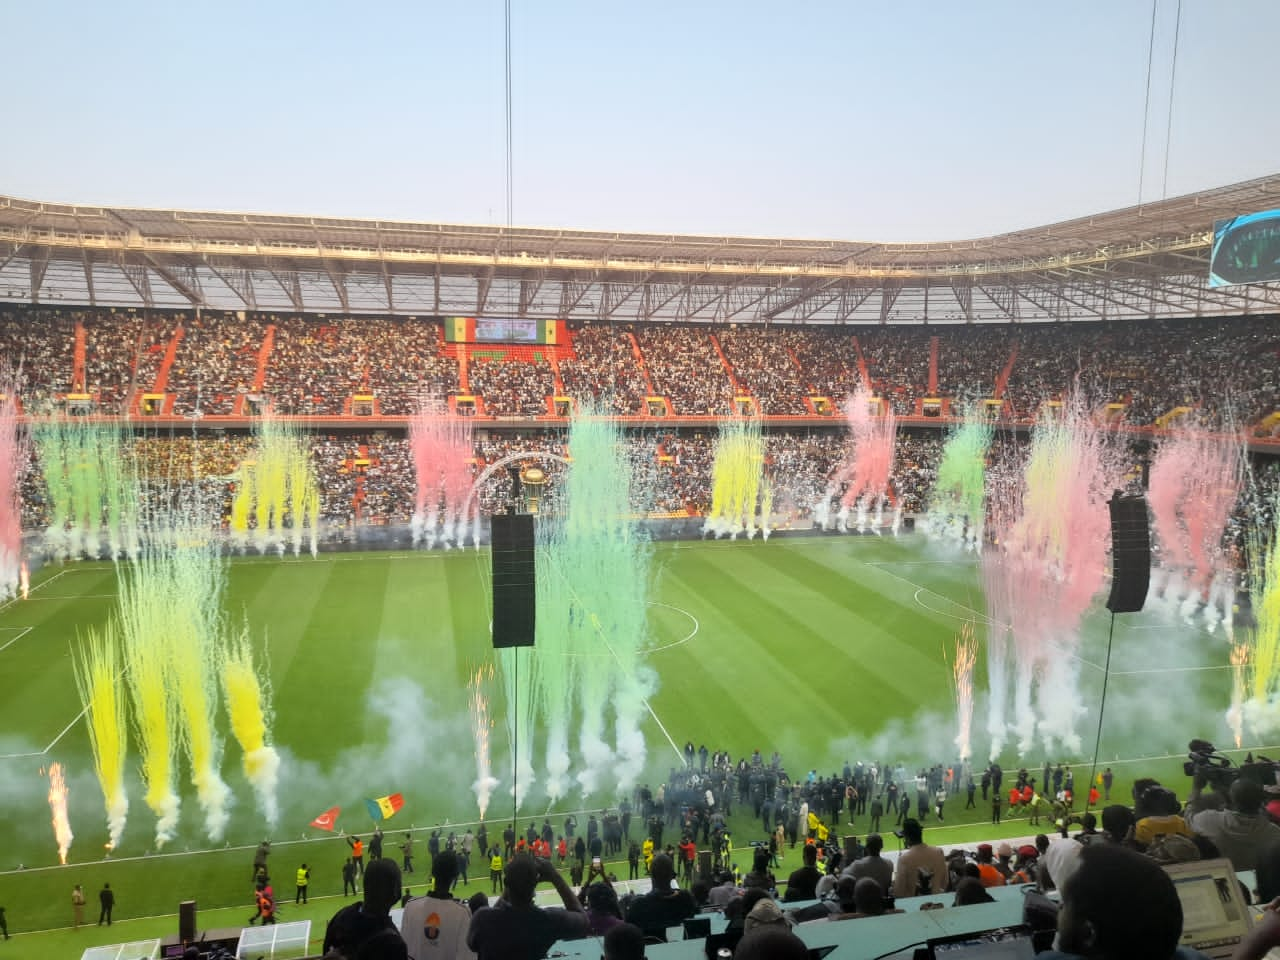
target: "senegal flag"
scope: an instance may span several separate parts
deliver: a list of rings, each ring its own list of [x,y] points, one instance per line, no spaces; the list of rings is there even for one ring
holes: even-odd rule
[[[396,793],[375,799],[366,799],[366,805],[372,819],[376,822],[388,819],[403,807],[404,801],[402,794]]]

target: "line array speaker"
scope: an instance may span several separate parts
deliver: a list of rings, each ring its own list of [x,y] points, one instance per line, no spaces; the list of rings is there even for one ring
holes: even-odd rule
[[[1151,559],[1150,527],[1147,500],[1143,495],[1122,495],[1117,492],[1109,503],[1112,541],[1113,574],[1107,609],[1113,613],[1139,612],[1143,609],[1149,586]]]
[[[498,648],[533,646],[535,625],[535,582],[534,519],[530,514],[493,515],[491,533],[493,624],[492,631],[493,647]]]

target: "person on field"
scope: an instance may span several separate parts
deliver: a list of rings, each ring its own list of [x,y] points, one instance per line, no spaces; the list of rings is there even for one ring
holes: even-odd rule
[[[102,889],[99,893],[100,907],[100,914],[98,925],[102,925],[105,919],[106,924],[110,926],[112,922],[112,913],[115,902],[114,894],[110,887],[109,883],[105,883]]]

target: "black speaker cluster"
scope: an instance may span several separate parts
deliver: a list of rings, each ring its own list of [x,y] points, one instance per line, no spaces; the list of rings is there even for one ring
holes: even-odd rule
[[[491,556],[493,615],[492,638],[494,648],[534,646],[536,593],[535,580],[534,519],[531,514],[493,515],[491,533]]]
[[[1113,613],[1129,613],[1142,611],[1149,588],[1151,560],[1151,543],[1149,513],[1146,497],[1139,495],[1123,495],[1117,492],[1109,502],[1112,544],[1113,574],[1107,609]]]

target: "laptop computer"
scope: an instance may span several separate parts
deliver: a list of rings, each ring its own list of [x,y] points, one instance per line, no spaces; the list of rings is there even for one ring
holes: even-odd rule
[[[1035,953],[1032,932],[1025,924],[995,928],[977,932],[931,939],[927,941],[926,949],[929,960],[1033,960]]]
[[[1245,903],[1240,884],[1228,859],[1168,863],[1163,867],[1174,883],[1183,911],[1183,927],[1180,945],[1202,952],[1213,960],[1230,957],[1242,938],[1252,926],[1252,916]]]

